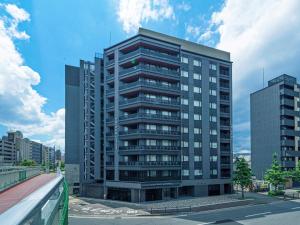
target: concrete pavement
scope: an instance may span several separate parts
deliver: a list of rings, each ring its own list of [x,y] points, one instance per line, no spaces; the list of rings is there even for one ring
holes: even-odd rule
[[[252,205],[218,210],[203,212],[188,214],[179,216],[141,217],[117,217],[119,216],[102,218],[91,218],[80,216],[74,216],[69,218],[69,224],[79,225],[80,224],[90,225],[99,224],[115,225],[124,224],[139,225],[143,224],[148,225],[204,225],[212,224],[233,225],[268,225],[266,224],[275,225],[300,225],[300,200],[293,201],[276,201],[268,204]]]

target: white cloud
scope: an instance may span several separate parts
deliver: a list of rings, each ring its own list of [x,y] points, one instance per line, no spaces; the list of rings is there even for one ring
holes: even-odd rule
[[[187,25],[186,29],[186,33],[192,35],[194,37],[195,37],[199,36],[201,29],[200,31],[200,27],[196,26],[193,26],[189,24],[190,25]]]
[[[173,6],[170,5],[168,0],[120,0],[118,3],[118,11],[117,9],[118,20],[122,23],[123,29],[126,33],[136,32],[139,27],[141,27],[143,22],[147,23],[149,20],[160,21],[166,19],[175,19],[175,16]]]
[[[190,10],[191,8],[191,7],[188,3],[184,2],[183,2],[179,4],[178,3],[177,8],[180,10],[182,10],[186,12]]]
[[[14,39],[26,39],[30,37],[23,30],[22,32],[18,31],[19,22],[28,21],[30,16],[26,11],[14,5],[9,4],[5,5],[3,3],[0,7],[4,8],[9,16],[0,18],[0,102],[0,124],[14,130],[19,129],[27,136],[44,136],[48,144],[55,144],[64,147],[64,109],[60,109],[56,112],[52,113],[49,115],[44,112],[43,109],[47,99],[39,94],[33,87],[40,83],[40,75],[29,67],[25,65],[22,55],[18,51],[14,43]]]
[[[250,93],[262,88],[262,70],[264,67],[265,73],[265,79],[267,80],[284,73],[290,74],[299,78],[300,70],[299,64],[300,52],[299,44],[300,40],[300,1],[296,0],[276,0],[278,1],[268,0],[263,1],[257,0],[247,1],[227,0],[219,11],[213,13],[203,33],[199,34],[198,42],[205,42],[207,40],[213,40],[218,35],[217,41],[215,47],[230,52],[233,63],[233,87],[234,109],[235,115],[238,115],[234,119],[238,124],[234,126],[235,138],[235,146],[241,148],[250,148],[249,99]]]

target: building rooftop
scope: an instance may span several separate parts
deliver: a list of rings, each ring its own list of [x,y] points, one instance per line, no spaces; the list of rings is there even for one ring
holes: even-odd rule
[[[270,80],[269,82],[268,80],[268,86],[271,86],[278,83],[282,82],[286,82],[291,84],[295,84],[297,81],[298,80],[294,77],[286,74],[283,74],[279,76]]]

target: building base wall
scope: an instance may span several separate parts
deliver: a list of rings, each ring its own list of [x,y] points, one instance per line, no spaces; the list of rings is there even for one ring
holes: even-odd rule
[[[68,184],[69,188],[69,193],[72,194],[78,194],[80,193],[80,189],[79,184],[80,183],[79,178],[79,164],[65,164],[65,174],[66,180]]]

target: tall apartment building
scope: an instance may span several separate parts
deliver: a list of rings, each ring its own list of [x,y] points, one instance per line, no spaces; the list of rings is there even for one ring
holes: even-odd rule
[[[251,152],[252,170],[258,179],[263,179],[264,173],[272,165],[272,155],[276,153],[279,161],[284,170],[289,170],[293,168],[297,165],[300,155],[299,146],[300,128],[299,124],[300,110],[299,106],[300,86],[297,82],[296,78],[285,74],[284,74],[273,79],[268,82],[268,87],[262,89],[256,92],[251,94]]]
[[[8,139],[7,137],[2,137],[2,139],[0,139],[0,166],[11,166],[16,164],[16,151],[15,144],[9,140]]]
[[[42,164],[43,164],[48,167],[48,166],[54,168],[55,166],[55,148],[53,147],[44,146],[43,144],[42,149]]]
[[[92,98],[88,92],[84,94],[83,87],[91,85],[89,81],[83,86],[84,68],[85,61],[81,61],[80,68],[66,66],[66,173],[76,166],[80,168],[80,184],[84,181],[83,177],[88,179],[89,168],[87,164],[91,163],[101,171],[104,190],[104,198],[115,199],[137,202],[142,201],[175,198],[179,195],[203,196],[227,193],[231,193],[232,153],[232,142],[231,133],[232,113],[231,68],[230,53],[222,51],[180,39],[144,29],[140,29],[137,35],[113,46],[105,49],[103,58],[104,62],[104,95],[96,96]],[[98,115],[104,114],[104,122],[101,117],[95,124],[95,129],[100,129],[104,123],[104,138],[94,134],[95,139],[91,139],[80,127],[85,124],[89,127],[89,118],[83,119],[83,98],[91,99],[103,105],[102,96],[104,96],[104,109],[96,106],[94,110],[98,110]],[[86,138],[90,140],[104,140],[103,159],[106,163],[96,164],[83,153],[88,152],[80,142]],[[87,77],[89,77],[89,63],[86,63]],[[80,164],[81,160],[86,160],[86,164]],[[99,74],[95,73],[97,78],[102,79]],[[94,86],[100,88],[100,83]],[[103,160],[98,154],[98,160]]]
[[[38,164],[42,164],[42,146],[44,146],[40,143],[34,141],[30,141],[31,147],[31,159],[35,161]]]
[[[66,139],[65,147],[66,151],[65,160],[66,178],[70,186],[70,193],[79,193],[83,195],[92,195],[93,184],[98,184],[103,183],[104,173],[104,167],[103,146],[104,142],[103,135],[103,94],[104,90],[103,83],[104,79],[103,72],[103,59],[97,56],[93,62],[80,60],[80,67],[66,65],[65,70],[65,76],[66,90],[65,94],[66,104]],[[98,189],[95,194],[103,196],[103,187]]]

